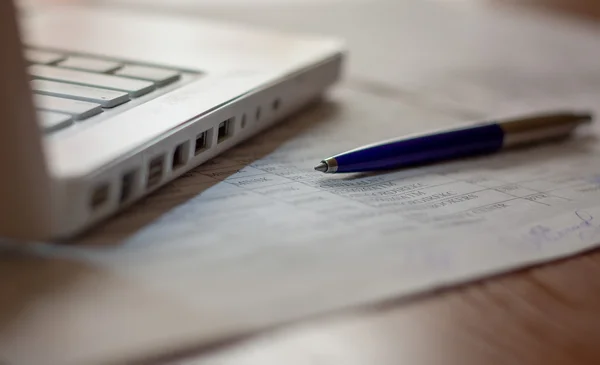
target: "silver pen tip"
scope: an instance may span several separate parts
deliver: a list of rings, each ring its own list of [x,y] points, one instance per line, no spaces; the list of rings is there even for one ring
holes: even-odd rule
[[[321,162],[321,163],[313,168],[317,171],[323,172],[327,172],[328,171],[328,167],[327,163],[323,162]]]

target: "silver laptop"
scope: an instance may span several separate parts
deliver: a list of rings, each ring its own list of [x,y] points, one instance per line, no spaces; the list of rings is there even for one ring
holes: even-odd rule
[[[106,7],[53,5],[49,2],[17,9],[12,1],[0,1],[0,40],[2,44],[0,96],[2,119],[0,126],[0,164],[2,171],[0,186],[0,236],[18,239],[56,239],[73,237],[184,173],[267,128],[316,98],[338,79],[343,57],[342,45],[336,40],[285,34],[195,18],[144,14]]]

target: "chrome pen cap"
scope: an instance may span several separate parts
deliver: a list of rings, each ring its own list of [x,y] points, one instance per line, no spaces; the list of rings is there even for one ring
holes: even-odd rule
[[[527,118],[523,118],[516,120],[499,121],[498,124],[504,133],[503,147],[512,147],[534,143],[547,140],[563,138],[567,136],[575,129],[581,125],[590,123],[593,118],[593,114],[584,112],[582,113],[564,112],[566,113],[556,113],[545,115],[538,115]]]

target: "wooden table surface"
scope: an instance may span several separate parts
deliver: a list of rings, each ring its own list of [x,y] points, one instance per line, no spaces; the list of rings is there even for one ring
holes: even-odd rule
[[[593,0],[490,0],[494,2],[510,2],[518,6],[526,5],[549,9],[552,11],[561,12],[564,14],[569,14],[577,17],[591,19],[596,19],[600,18],[600,2]]]
[[[249,365],[282,364],[293,365],[300,364],[323,365],[338,364],[351,365],[442,364],[446,365],[493,364],[600,364],[600,253],[593,253],[565,261],[490,279],[422,297],[406,303],[388,303],[378,307],[336,318],[324,319],[277,331],[219,348],[189,360],[189,364]]]
[[[256,365],[285,364],[337,365],[436,364],[452,365],[487,364],[600,364],[600,252],[593,252],[570,259],[489,279],[402,302],[389,302],[377,307],[288,327],[209,350],[182,360],[182,364]],[[593,0],[585,1],[531,0],[513,4],[518,6],[529,5],[551,8],[575,16],[600,17],[600,4]]]

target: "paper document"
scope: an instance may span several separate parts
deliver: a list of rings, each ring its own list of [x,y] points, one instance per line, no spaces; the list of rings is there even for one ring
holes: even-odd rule
[[[192,340],[199,343],[329,311],[407,295],[588,249],[600,240],[600,156],[593,136],[585,133],[563,143],[426,167],[371,175],[325,175],[311,169],[322,157],[392,135],[462,124],[464,119],[345,89],[337,92],[326,102],[188,174],[89,236],[89,242],[125,240],[123,244],[107,249],[65,249],[49,253],[92,262],[108,272],[132,282],[128,296],[143,289],[160,298],[161,311],[171,307],[167,323],[156,313],[155,302],[130,307],[108,294],[97,295],[97,285],[79,286],[78,297],[94,297],[93,303],[76,301],[82,316],[97,316],[98,307],[109,312],[106,319],[121,330],[93,344],[98,356],[116,348],[128,353],[138,349],[120,336],[129,337],[139,328],[138,318],[143,319],[143,328],[161,328],[153,337],[142,337],[143,348],[160,349],[182,346]],[[91,333],[102,319],[80,322],[75,319],[65,327]],[[86,357],[94,336],[73,338]],[[39,336],[40,327],[32,326],[28,335]],[[61,317],[50,310],[44,315]]]
[[[21,291],[5,286],[0,305],[9,320],[0,324],[0,358],[19,363],[83,364],[88,360],[125,360],[176,350],[315,315],[421,292],[588,250],[600,242],[600,157],[597,126],[563,142],[419,168],[364,175],[325,175],[312,169],[321,159],[362,145],[402,135],[464,124],[484,118],[557,107],[587,107],[599,112],[600,86],[592,84],[600,52],[588,60],[596,66],[572,68],[557,58],[573,47],[592,53],[598,38],[588,28],[566,27],[564,38],[543,37],[544,30],[555,29],[554,23],[498,18],[499,23],[479,21],[488,32],[485,44],[463,44],[463,48],[476,47],[483,59],[442,48],[441,54],[452,56],[447,60],[423,56],[440,51],[432,45],[403,49],[417,65],[416,54],[431,61],[421,68],[353,67],[352,76],[323,102],[185,175],[92,232],[81,246],[40,245],[18,255],[10,248],[0,258],[0,274],[20,279],[19,288],[32,288],[29,296],[19,297],[27,311],[13,304]],[[445,40],[465,41],[462,25],[488,18],[458,12],[444,17],[458,33],[444,32]],[[493,63],[494,56],[514,52],[520,59],[513,64]],[[422,82],[383,84],[383,74]],[[499,92],[499,86],[517,80],[521,93]],[[518,76],[531,75],[532,69],[546,70],[554,79],[539,76],[533,81]],[[541,79],[564,87],[551,93],[548,86],[534,86]],[[517,29],[522,36],[512,44],[502,34]],[[580,80],[585,87],[566,88],[565,80]],[[375,46],[370,37],[354,47]],[[397,31],[385,33],[407,37],[408,32]],[[539,47],[528,54],[523,44]],[[357,53],[360,65],[367,53]],[[442,78],[444,64],[451,70]],[[431,21],[431,27],[447,23]],[[31,265],[7,265],[23,261]],[[462,69],[469,77],[457,76]],[[392,18],[394,26],[404,23]],[[438,64],[438,71],[426,68]],[[36,280],[27,280],[34,271]]]
[[[600,204],[600,159],[594,130],[584,130],[567,141],[476,158],[393,172],[330,175],[313,171],[313,167],[321,158],[367,143],[424,130],[457,126],[468,122],[461,118],[382,99],[352,90],[341,90],[333,98],[288,124],[283,125],[193,171],[126,215],[101,228],[101,235],[90,235],[90,240],[115,240],[124,240],[128,252],[159,252],[164,265],[170,266],[168,258],[175,257],[176,272],[191,269],[177,259],[185,252],[194,270],[205,270],[199,262],[218,260],[220,269],[229,260],[241,268],[240,260],[248,254],[263,269],[275,263],[273,275],[279,280],[279,264],[273,255],[306,252],[301,257],[323,262],[334,277],[348,278],[348,264],[343,260],[347,255],[361,261],[372,258],[378,263],[384,256],[397,275],[388,276],[394,285],[403,280],[439,280],[437,270],[445,272],[464,260],[478,262],[487,258],[504,262],[521,261],[531,253],[535,259],[545,247],[540,240],[555,240],[551,231],[538,233],[539,224],[563,215],[565,224],[584,217],[585,229],[596,225],[592,215]],[[573,249],[578,231],[561,237]],[[130,237],[130,227],[143,227]],[[507,252],[504,242],[516,240]],[[304,265],[300,265],[299,274],[306,275]],[[517,234],[519,226],[530,233]],[[358,278],[366,274],[355,268]],[[364,115],[378,115],[367,120]],[[364,271],[371,271],[371,267],[364,265]],[[213,273],[210,280],[220,278]],[[491,251],[505,256],[490,255]]]

